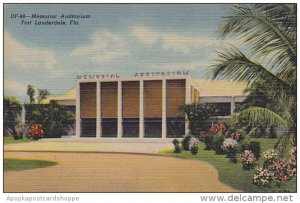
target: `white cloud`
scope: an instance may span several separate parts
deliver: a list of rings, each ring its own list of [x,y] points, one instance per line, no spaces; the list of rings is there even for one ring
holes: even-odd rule
[[[162,41],[162,47],[166,50],[170,50],[187,54],[193,49],[205,49],[208,47],[219,47],[225,44],[230,44],[237,45],[241,42],[235,39],[228,39],[222,40],[212,36],[204,36],[200,35],[196,36],[191,36],[185,35],[169,32],[162,32],[154,31],[145,27],[141,27],[135,26],[131,34],[137,38],[140,42],[147,45],[151,45],[157,43],[160,38]]]
[[[57,62],[55,57],[55,53],[53,51],[44,49],[33,48],[27,47],[24,45],[18,42],[11,36],[9,32],[5,31],[4,34],[4,68],[25,69],[31,70],[34,69],[43,69],[43,68],[49,71],[55,71],[55,67]]]
[[[58,78],[66,74],[66,70],[57,67],[57,56],[54,51],[49,49],[35,48],[29,47],[19,42],[11,36],[9,32],[5,31],[4,34],[4,78],[5,76],[4,85],[4,89],[5,95],[12,95],[17,96],[19,99],[25,96],[26,94],[27,83],[43,83],[43,78]]]
[[[26,92],[27,85],[26,87],[26,85],[21,83],[21,82],[15,80],[5,79],[4,80],[4,95],[10,95],[19,96],[23,96]]]
[[[141,26],[135,26],[132,31],[131,34],[133,36],[137,38],[140,42],[144,44],[149,45],[155,44],[158,40],[158,33],[156,32]]]
[[[118,35],[116,35],[108,31],[98,31],[94,33],[90,36],[91,41],[92,42],[84,46],[79,47],[75,49],[70,53],[71,57],[82,57],[87,58],[89,62],[97,63],[101,63],[101,62],[113,60],[113,59],[128,55],[128,50],[127,50],[124,38]]]

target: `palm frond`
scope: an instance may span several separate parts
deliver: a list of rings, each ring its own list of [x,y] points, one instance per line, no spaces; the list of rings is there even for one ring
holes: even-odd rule
[[[284,128],[288,128],[289,126],[288,122],[281,117],[281,116],[270,110],[265,108],[259,107],[252,107],[241,111],[239,117],[248,119],[250,123],[254,125],[260,123],[264,123],[272,125],[276,125],[276,126]]]
[[[231,80],[239,82],[246,81],[250,86],[254,82],[261,81],[259,80],[268,81],[273,81],[277,85],[289,90],[292,89],[291,85],[287,82],[276,75],[260,64],[253,61],[246,57],[243,53],[233,46],[228,48],[223,52],[218,52],[218,63],[211,66],[213,73],[213,79],[222,79]]]
[[[274,147],[274,148],[279,156],[279,157],[283,157],[286,150],[287,150],[290,139],[290,133],[286,133],[284,134],[280,137],[279,138],[276,143]]]
[[[225,17],[225,24],[220,27],[219,31],[222,37],[224,37],[230,34],[244,40],[256,56],[264,57],[268,56],[270,59],[271,68],[286,69],[284,70],[293,69],[296,65],[296,55],[297,51],[296,46],[296,13],[294,7],[285,5],[275,4],[251,5],[242,4],[234,6],[229,15]]]

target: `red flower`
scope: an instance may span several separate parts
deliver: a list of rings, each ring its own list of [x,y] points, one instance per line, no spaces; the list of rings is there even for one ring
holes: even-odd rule
[[[43,128],[42,130],[42,125],[32,125],[27,133],[28,136],[31,137],[35,137],[37,136],[39,138],[43,137],[44,133]]]

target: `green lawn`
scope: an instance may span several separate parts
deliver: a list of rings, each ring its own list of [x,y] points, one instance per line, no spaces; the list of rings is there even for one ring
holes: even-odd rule
[[[16,140],[11,136],[5,136],[3,139],[4,144],[9,144],[20,143],[33,141],[33,139],[28,139],[27,137],[23,137],[23,139],[20,139]]]
[[[218,170],[219,176],[220,181],[236,189],[241,190],[245,192],[280,192],[288,190],[290,192],[296,192],[296,178],[294,178],[290,181],[284,184],[279,188],[273,183],[268,187],[260,187],[252,184],[252,176],[255,170],[253,169],[249,171],[245,171],[242,169],[242,165],[238,159],[238,164],[231,163],[227,160],[226,155],[216,155],[213,150],[204,150],[204,143],[200,142],[199,150],[197,155],[192,155],[191,152],[184,151],[180,153],[173,153],[173,149],[169,149],[161,151],[161,153],[166,154],[177,157],[186,158],[197,159],[202,160],[208,162],[214,166]],[[250,139],[254,141],[259,141],[261,144],[261,153],[265,150],[274,146],[276,139],[259,138],[255,139]],[[263,155],[262,155],[258,162],[259,165],[262,166],[263,160]]]
[[[4,159],[4,172],[11,171],[17,171],[33,169],[38,168],[42,168],[57,165],[57,162],[48,161],[40,160],[34,160],[18,159],[14,159],[6,158],[8,159]]]

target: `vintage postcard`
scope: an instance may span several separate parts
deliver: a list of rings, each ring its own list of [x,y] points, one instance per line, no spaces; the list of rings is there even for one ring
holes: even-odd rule
[[[158,192],[237,193],[236,197],[241,198],[238,193],[285,193],[280,196],[270,196],[275,202],[291,201],[286,193],[296,193],[297,167],[296,129],[297,111],[297,76],[296,72],[297,46],[297,17],[296,4],[73,4],[8,4],[4,6],[3,30],[4,58],[3,141],[4,155],[4,193],[85,192]]]

